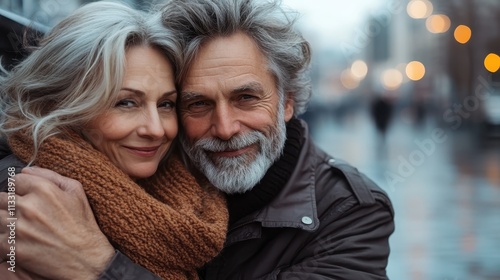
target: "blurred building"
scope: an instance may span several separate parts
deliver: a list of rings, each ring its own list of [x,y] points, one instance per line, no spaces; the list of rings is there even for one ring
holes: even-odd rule
[[[58,22],[80,6],[90,2],[94,2],[96,0],[0,0],[0,9],[6,10],[14,13],[28,19],[48,26],[52,26]],[[154,0],[150,1],[146,0],[123,0],[119,2],[124,2],[137,9],[144,9],[155,3],[160,2]]]
[[[48,26],[52,26],[82,4],[89,1],[73,0],[4,0],[0,2],[0,8],[9,11],[32,21],[40,23]]]
[[[26,46],[32,46],[37,44],[37,39],[44,33],[61,20],[80,6],[93,1],[87,0],[0,0],[0,54],[2,66],[8,69],[24,58],[28,53]],[[125,1],[132,7],[139,9],[146,9],[153,3],[159,1],[133,0]]]
[[[482,124],[489,118],[490,102],[498,102],[500,74],[493,73],[485,68],[485,58],[492,52],[497,58],[500,51],[500,41],[498,37],[500,25],[500,1],[490,0],[461,0],[443,1],[421,0],[397,1],[387,0],[387,6],[378,15],[367,20],[366,28],[370,41],[365,50],[364,57],[370,68],[367,77],[368,88],[377,93],[384,92],[397,97],[402,106],[410,109],[416,119],[423,112],[437,121],[454,129],[465,124]],[[465,39],[457,37],[459,26],[470,30],[472,35]],[[423,68],[416,70],[415,65]],[[422,71],[421,75],[414,71]],[[496,62],[499,68],[500,62]]]

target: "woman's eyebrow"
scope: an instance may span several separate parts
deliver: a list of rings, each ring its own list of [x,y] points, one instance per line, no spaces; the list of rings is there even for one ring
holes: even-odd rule
[[[119,89],[131,92],[141,97],[145,95],[147,95],[143,91],[126,87]],[[164,97],[172,95],[177,93],[177,92],[174,88],[174,90],[164,92],[162,95]]]

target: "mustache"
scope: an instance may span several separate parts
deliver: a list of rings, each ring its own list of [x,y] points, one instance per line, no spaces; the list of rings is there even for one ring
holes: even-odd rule
[[[206,138],[198,140],[192,147],[194,149],[202,149],[209,152],[221,152],[231,150],[236,150],[241,149],[250,145],[258,143],[265,139],[265,135],[258,131],[251,131],[244,134],[235,135],[228,140],[223,140],[216,138]]]

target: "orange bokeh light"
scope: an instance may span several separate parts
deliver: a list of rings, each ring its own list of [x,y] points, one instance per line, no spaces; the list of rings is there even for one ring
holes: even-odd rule
[[[418,61],[411,61],[411,62],[407,64],[405,71],[407,76],[410,80],[416,81],[421,80],[424,76],[426,72],[425,66],[420,62]]]
[[[448,16],[441,14],[435,14],[437,15],[432,15],[427,18],[426,22],[426,26],[428,30],[432,33],[443,33],[449,30],[450,26],[451,26],[451,22]]]
[[[462,44],[463,44],[467,43],[470,39],[472,35],[472,31],[471,30],[468,26],[464,25],[458,25],[454,32],[454,37],[456,41]]]
[[[484,65],[486,69],[490,72],[494,73],[498,71],[500,68],[500,56],[496,54],[492,53],[491,53],[487,55],[484,61]]]

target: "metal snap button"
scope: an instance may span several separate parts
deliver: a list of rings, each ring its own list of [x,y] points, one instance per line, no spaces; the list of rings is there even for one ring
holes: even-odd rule
[[[307,216],[303,216],[301,220],[303,224],[309,225],[313,223],[311,222],[313,222],[311,218]]]

